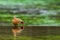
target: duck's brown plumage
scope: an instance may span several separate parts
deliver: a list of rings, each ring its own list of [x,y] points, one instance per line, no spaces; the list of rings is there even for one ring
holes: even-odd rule
[[[17,18],[16,17],[15,15],[14,18],[12,20],[13,26],[14,24],[14,29],[17,28],[18,28],[18,24],[20,23],[23,24],[24,23],[21,19]],[[20,28],[23,29],[23,27]]]
[[[18,18],[14,17],[12,21],[12,23],[17,25],[18,24],[22,22],[22,20]]]
[[[22,30],[24,30],[24,26],[23,24],[21,28],[18,27],[18,25],[19,23],[24,24],[24,23],[21,19],[17,18],[16,17],[15,15],[12,21],[12,22],[14,26],[12,30],[12,31],[15,37],[17,33],[21,33]]]

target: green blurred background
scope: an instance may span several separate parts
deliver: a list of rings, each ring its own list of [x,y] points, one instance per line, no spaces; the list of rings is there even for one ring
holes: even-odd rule
[[[60,40],[60,0],[0,0],[0,40],[56,40]],[[26,30],[22,31],[22,33],[18,35],[16,39],[14,39],[13,35],[11,31],[11,29],[13,26],[12,22],[10,21],[12,20],[14,15],[16,15],[17,18],[20,18],[25,21],[24,22],[25,29]],[[18,25],[21,26],[21,24]]]
[[[60,0],[0,0],[0,25],[1,27],[4,23],[5,25],[3,26],[10,26],[11,25],[12,26],[11,20],[12,20],[14,15],[18,16],[17,17],[22,19],[23,21],[24,19],[25,25],[26,26],[60,26]]]

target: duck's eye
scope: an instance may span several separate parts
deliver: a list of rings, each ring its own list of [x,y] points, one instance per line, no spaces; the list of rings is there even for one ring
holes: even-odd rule
[[[20,22],[23,24],[24,24],[24,22]]]

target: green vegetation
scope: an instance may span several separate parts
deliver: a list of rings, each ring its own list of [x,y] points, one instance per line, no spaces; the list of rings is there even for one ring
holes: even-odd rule
[[[36,15],[24,14],[5,14],[7,15],[3,14],[0,14],[0,22],[4,22],[2,23],[6,22],[6,25],[4,26],[8,26],[11,25],[12,26],[11,20],[12,20],[14,15],[16,15],[16,17],[21,18],[23,21],[24,19],[25,25],[26,26],[45,26],[43,25],[50,26],[48,25],[53,26],[51,25],[55,26],[53,25],[60,26],[59,23],[60,25],[60,19],[55,18],[57,17],[53,18],[50,16],[46,16]],[[0,25],[1,25],[1,24],[0,23]]]
[[[4,22],[4,21],[8,23],[5,23],[5,26],[8,26],[11,25],[12,26],[11,20],[12,20],[13,17],[13,15],[15,15],[23,20],[24,20],[25,23],[25,26],[60,26],[60,18],[59,17],[60,17],[60,5],[59,5],[60,4],[60,0],[0,0],[1,3],[0,3],[1,8],[0,11],[1,13],[0,13],[0,22],[2,22],[3,21]],[[17,14],[18,13],[20,12],[20,8],[22,11],[27,13],[27,14],[23,14],[21,13],[21,14]],[[48,15],[43,15],[43,16],[41,14],[43,14],[43,13],[46,14],[47,13]],[[22,9],[30,9],[29,11],[28,10],[22,10]],[[35,10],[36,8],[38,11],[33,11],[33,9]],[[16,14],[14,14],[15,11],[17,11],[17,13]],[[50,15],[52,13],[52,14],[55,14],[56,13],[56,15]],[[42,13],[40,12],[41,10],[43,11]],[[11,14],[6,14],[6,13],[11,13]],[[44,11],[48,11],[45,13]],[[50,14],[48,14],[50,10]],[[31,14],[28,13],[31,12]],[[36,14],[34,12],[36,12]],[[54,16],[53,18],[52,16]],[[54,11],[52,12],[52,11]],[[33,15],[33,14],[35,14]],[[32,9],[32,10],[31,10]],[[11,11],[12,11],[12,12]],[[19,11],[19,12],[18,12]],[[58,16],[58,17],[57,17]],[[0,25],[1,25],[1,24]]]
[[[52,8],[56,9],[60,8],[59,5],[60,0],[0,0],[1,4],[0,2],[1,6],[3,4],[4,6],[4,4],[8,6],[13,6],[17,4],[19,5],[20,4],[25,6],[23,7],[31,7],[35,6],[36,9],[36,7],[40,8],[47,7],[48,9],[52,9]],[[29,6],[30,5],[32,6]],[[18,7],[18,6],[17,5],[17,7]]]

